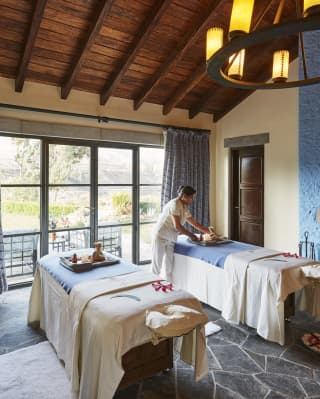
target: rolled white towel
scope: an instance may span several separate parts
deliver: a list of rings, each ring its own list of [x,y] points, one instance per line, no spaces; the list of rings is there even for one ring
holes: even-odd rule
[[[209,321],[209,322],[205,324],[205,335],[206,337],[216,333],[222,330],[222,328],[218,325],[214,323],[211,321]]]
[[[198,326],[204,325],[208,320],[206,314],[185,306],[181,305],[169,304],[171,305],[161,305],[146,311],[146,326],[151,330],[153,337],[153,342],[156,344],[161,337],[169,337],[180,336],[188,333]]]
[[[313,265],[305,266],[301,268],[304,275],[308,278],[319,279],[320,282],[320,264],[317,264]]]

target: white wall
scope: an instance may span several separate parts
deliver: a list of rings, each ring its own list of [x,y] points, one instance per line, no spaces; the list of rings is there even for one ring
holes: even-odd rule
[[[228,235],[229,223],[228,207],[229,191],[229,166],[230,150],[224,148],[224,138],[270,133],[270,143],[265,145],[265,192],[264,196],[265,214],[265,226],[264,230],[265,246],[276,250],[297,252],[298,234],[298,124],[298,89],[257,91],[248,98],[218,122],[216,128],[216,162],[215,166],[216,172],[216,227],[218,232]],[[290,79],[298,75],[298,63],[295,62],[290,65]]]
[[[145,103],[135,112],[133,108],[133,101],[119,98],[111,97],[105,106],[99,106],[99,95],[76,90],[72,90],[67,100],[60,99],[60,90],[58,87],[28,82],[26,82],[22,93],[18,93],[14,91],[14,80],[10,79],[0,78],[0,103],[56,110],[60,111],[111,117],[114,118],[169,125],[181,126],[202,129],[213,130],[214,126],[212,119],[212,115],[201,113],[192,119],[188,119],[188,110],[175,109],[167,115],[162,115],[162,107],[158,105],[149,103]],[[95,121],[79,118],[74,118],[58,115],[34,113],[33,112],[0,108],[0,117],[7,118],[12,118],[29,121],[35,121],[93,127],[101,128],[102,125]],[[103,128],[115,131],[120,130],[129,130],[133,132],[143,132],[159,134],[163,129],[159,127],[154,127],[111,122],[107,124],[103,124]]]

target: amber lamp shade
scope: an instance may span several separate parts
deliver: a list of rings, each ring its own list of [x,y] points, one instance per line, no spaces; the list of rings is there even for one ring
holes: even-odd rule
[[[241,51],[236,54],[232,55],[229,59],[229,63],[228,76],[238,80],[242,79],[243,75],[245,56],[245,49],[242,49]]]
[[[208,61],[212,56],[214,54],[223,46],[223,33],[224,33],[222,28],[214,27],[210,28],[207,32],[206,43],[206,60]]]
[[[306,17],[312,15],[320,14],[320,1],[318,0],[304,0],[303,15]]]
[[[242,34],[250,32],[250,28],[254,4],[254,0],[234,0],[231,15],[229,30],[229,38],[231,39]]]

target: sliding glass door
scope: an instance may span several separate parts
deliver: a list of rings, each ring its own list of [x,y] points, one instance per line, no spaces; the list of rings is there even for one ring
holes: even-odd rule
[[[91,222],[90,218],[91,198],[91,150],[88,146],[53,144],[49,144],[48,149],[48,217],[47,221],[48,227],[48,240],[47,244],[49,253],[86,248],[90,247],[90,236]]]
[[[160,211],[161,190],[164,156],[164,149],[158,148],[140,147],[139,162],[139,244],[139,262],[142,263],[148,262],[151,258],[151,247],[152,231]]]
[[[133,162],[133,149],[106,148],[98,147],[98,159],[97,194],[98,240],[102,242],[104,248],[110,252],[129,260],[133,260],[135,257],[133,251],[134,246],[132,230],[133,232],[133,177],[134,173]]]
[[[92,247],[95,241],[101,240],[104,250],[138,264],[150,262],[151,256],[151,241],[152,231],[160,210],[161,185],[164,153],[162,148],[127,145],[101,145],[96,143],[87,145],[56,143],[48,143],[48,206],[47,210],[48,240],[44,244],[44,248],[48,248],[48,253]]]
[[[40,219],[41,214],[40,199],[42,190],[41,181],[41,141],[37,139],[4,136],[0,136],[0,172],[1,194],[1,214],[4,239],[4,261],[8,280],[15,284],[32,278],[38,254],[40,238]]]

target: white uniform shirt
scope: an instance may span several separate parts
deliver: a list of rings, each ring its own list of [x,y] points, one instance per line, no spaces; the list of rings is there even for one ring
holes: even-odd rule
[[[175,227],[171,216],[179,216],[181,225],[183,225],[188,218],[192,216],[187,206],[182,203],[178,198],[174,198],[165,205],[160,215],[154,230],[156,236],[159,238],[174,242],[177,240],[178,232]]]

